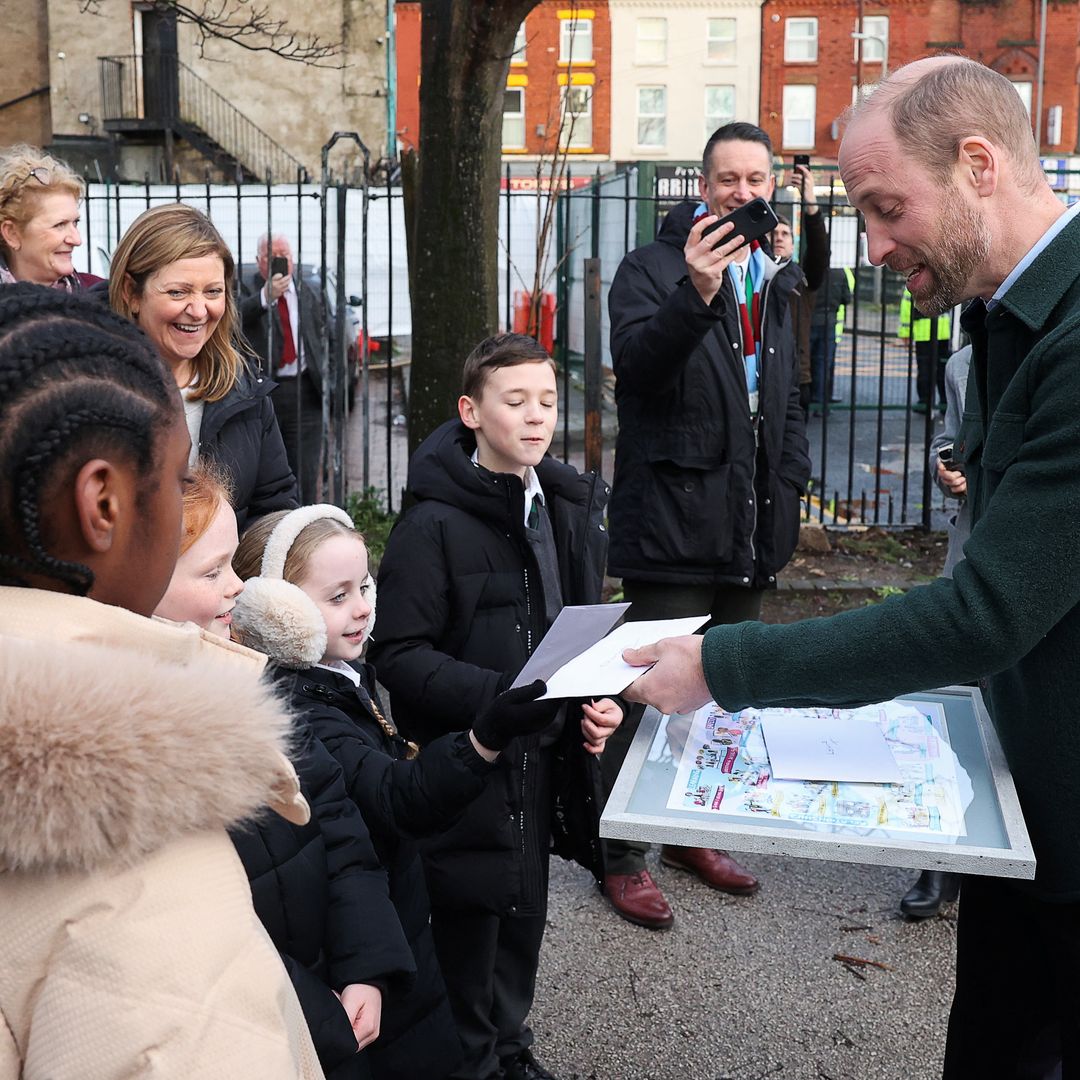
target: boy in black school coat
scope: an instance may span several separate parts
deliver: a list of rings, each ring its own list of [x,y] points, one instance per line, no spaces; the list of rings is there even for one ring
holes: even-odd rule
[[[370,655],[391,695],[394,718],[404,734],[420,741],[463,729],[511,683],[564,604],[599,603],[607,546],[603,516],[609,489],[598,475],[583,475],[547,455],[558,414],[554,364],[533,338],[506,333],[480,343],[465,362],[458,420],[448,421],[427,438],[410,460],[408,488],[415,503],[391,533],[379,572],[380,618]],[[460,1080],[541,1080],[552,1075],[531,1056],[533,1036],[527,1024],[546,916],[548,860],[554,817],[556,850],[568,850],[602,876],[595,832],[599,795],[594,756],[623,717],[622,705],[609,697],[593,704],[552,703],[552,725],[538,736],[518,740],[499,758],[500,773],[454,827],[424,848],[424,863],[432,904],[432,930],[466,1057]],[[576,819],[563,803],[566,795],[588,805]]]

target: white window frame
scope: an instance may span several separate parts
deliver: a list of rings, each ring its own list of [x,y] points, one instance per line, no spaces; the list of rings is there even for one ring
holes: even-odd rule
[[[863,63],[883,64],[887,58],[889,38],[889,15],[864,15],[861,27],[858,19],[855,23],[856,32],[873,36],[868,38],[854,38],[854,60],[857,64],[861,58]],[[881,42],[877,38],[883,39],[884,47]]]
[[[1063,107],[1059,105],[1051,105],[1047,111],[1046,140],[1047,146],[1057,146],[1062,144],[1062,127]]]
[[[783,134],[782,146],[786,149],[814,149],[816,139],[816,84],[785,84],[783,88],[783,112],[782,116]],[[801,98],[804,105],[808,98],[812,106],[808,116],[805,108],[796,107],[796,100]],[[809,123],[809,128],[804,127]]]
[[[665,65],[667,61],[668,21],[666,17],[657,16],[637,17],[636,24],[635,49],[635,63],[642,65]],[[659,44],[658,57],[643,55],[643,47],[654,46]],[[645,29],[659,29],[661,33],[643,34]]]
[[[559,62],[563,64],[591,63],[593,59],[592,19],[575,18],[565,18],[560,20],[560,49]]]
[[[1016,90],[1024,105],[1030,121],[1032,116],[1033,102],[1033,82],[1029,79],[1009,79]]]
[[[511,63],[515,65],[526,64],[526,48],[527,44],[526,33],[526,25],[524,19],[518,29],[514,41],[511,59]]]
[[[650,84],[637,87],[636,104],[636,146],[647,149],[665,149],[667,145],[667,85]],[[642,91],[660,91],[663,103],[663,112],[642,112]],[[643,142],[641,138],[642,130],[642,120],[651,121],[660,120],[660,140],[653,142]]]
[[[706,64],[735,64],[737,60],[737,19],[729,17],[711,17],[706,19]],[[730,51],[730,55],[718,56],[713,56],[714,46],[725,47],[724,52]],[[719,24],[724,24],[725,29],[730,29],[730,36],[722,35],[713,31],[719,29]]]
[[[591,150],[593,145],[593,101],[595,86],[590,84],[571,84],[560,87],[560,106],[562,121],[560,128],[560,146],[568,149]],[[576,91],[585,93],[586,110],[571,113],[568,108],[569,99]],[[575,118],[571,126],[571,117]]]
[[[724,124],[736,120],[736,87],[731,84],[711,84],[704,87],[705,138],[707,142],[715,130]],[[709,109],[710,91],[730,91],[730,97],[731,105],[730,114],[711,113]]]
[[[816,63],[818,55],[818,19],[814,17],[790,17],[785,20],[784,39],[784,63]],[[812,29],[812,33],[805,32]]]
[[[526,117],[525,86],[505,86],[504,91],[504,107],[502,115],[502,146],[504,150],[521,150],[526,149]],[[519,141],[507,141],[507,119],[516,122],[520,122],[520,129],[521,135]],[[520,112],[507,112],[505,107],[506,95],[515,93],[519,94]]]

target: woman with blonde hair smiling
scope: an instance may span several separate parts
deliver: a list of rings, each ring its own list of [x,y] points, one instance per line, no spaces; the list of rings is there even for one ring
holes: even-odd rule
[[[0,149],[0,285],[22,281],[74,291],[85,284],[73,267],[73,249],[81,245],[79,204],[84,194],[84,182],[62,162],[26,143]]]
[[[297,507],[296,487],[269,394],[275,384],[251,371],[237,346],[238,325],[234,294],[236,272],[233,256],[209,218],[196,208],[178,203],[151,208],[135,219],[118,244],[111,263],[108,298],[112,309],[132,319],[149,337],[170,368],[183,397],[186,418],[192,442],[192,462],[200,455],[217,463],[227,475],[234,494],[238,526],[273,511]]]

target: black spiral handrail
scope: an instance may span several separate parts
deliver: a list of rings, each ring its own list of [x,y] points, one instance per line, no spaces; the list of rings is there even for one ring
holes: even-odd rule
[[[180,124],[196,129],[215,143],[255,178],[290,180],[307,173],[300,162],[174,54],[164,53],[151,56],[128,55],[98,57],[103,121],[132,120],[159,121],[163,124]]]

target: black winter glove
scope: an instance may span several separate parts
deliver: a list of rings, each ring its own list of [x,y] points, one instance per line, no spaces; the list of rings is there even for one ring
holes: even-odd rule
[[[472,727],[476,740],[484,747],[493,751],[503,751],[515,737],[531,735],[540,732],[553,721],[562,703],[560,700],[537,700],[547,689],[544,680],[537,680],[528,685],[508,690],[501,694],[478,716]]]

